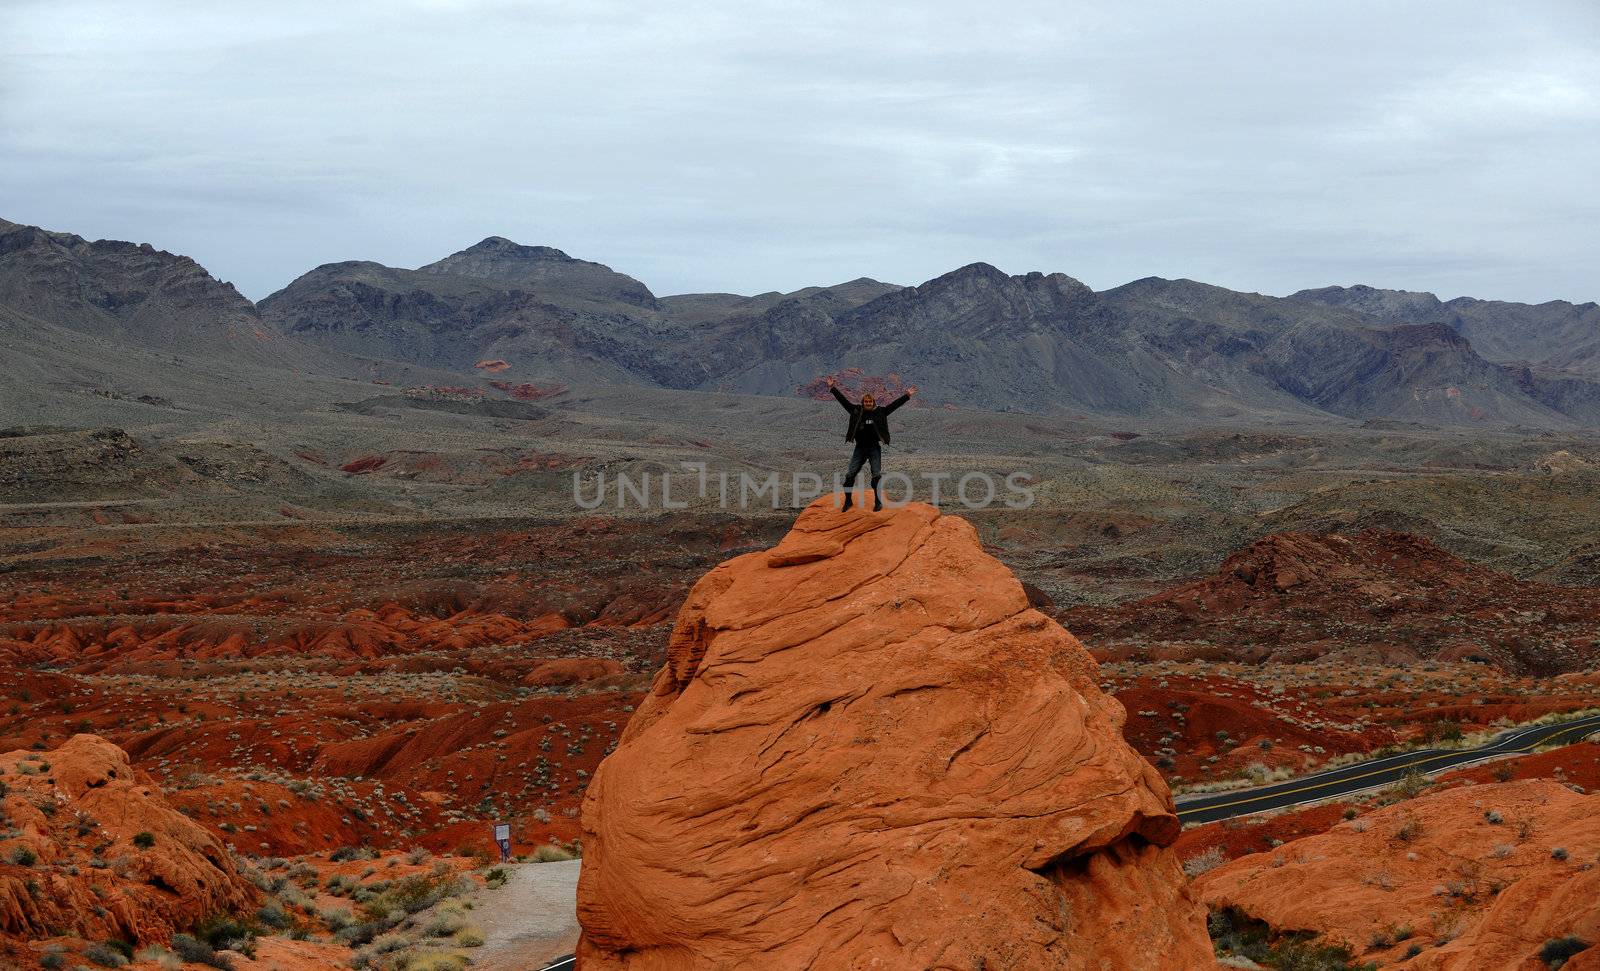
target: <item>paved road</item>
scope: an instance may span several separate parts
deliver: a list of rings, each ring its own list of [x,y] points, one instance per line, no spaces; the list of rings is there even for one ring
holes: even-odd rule
[[[1412,751],[1296,778],[1282,783],[1246,790],[1235,790],[1183,799],[1178,802],[1178,815],[1185,823],[1204,823],[1356,793],[1397,783],[1413,770],[1431,774],[1503,755],[1526,753],[1539,746],[1549,744],[1569,744],[1600,731],[1600,714],[1572,721],[1507,731],[1479,749],[1429,749]],[[541,971],[574,971],[577,962],[571,954],[545,966]]]
[[[1413,751],[1296,778],[1285,782],[1246,790],[1234,790],[1179,799],[1178,816],[1184,823],[1206,823],[1365,791],[1397,783],[1413,770],[1430,774],[1507,754],[1525,753],[1544,744],[1568,744],[1600,730],[1600,714],[1572,721],[1507,731],[1479,749],[1429,749]]]

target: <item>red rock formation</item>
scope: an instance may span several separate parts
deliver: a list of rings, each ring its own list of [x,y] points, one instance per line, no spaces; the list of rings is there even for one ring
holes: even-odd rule
[[[1122,739],[1123,706],[1098,690],[1096,665],[1073,636],[1032,608],[1016,578],[983,551],[972,525],[921,503],[879,514],[837,512],[827,497],[807,508],[777,548],[727,560],[696,583],[675,625],[665,668],[588,791],[583,812],[585,860],[579,891],[580,963],[587,971],[700,968],[1210,968],[1213,964],[1203,918],[1168,848],[1180,831],[1165,784]]]
[[[163,938],[214,913],[238,910],[253,900],[256,892],[237,872],[224,846],[202,827],[172,808],[154,785],[134,773],[126,752],[97,736],[79,734],[51,752],[13,751],[0,756],[0,778],[7,791],[0,803],[14,835],[0,840],[0,932],[31,937],[67,934],[96,939],[111,937],[137,942]]]
[[[386,457],[369,455],[351,461],[341,466],[341,470],[349,474],[354,475],[370,473],[385,465],[388,461]]]
[[[1325,658],[1344,663],[1412,664],[1422,659],[1487,662],[1513,673],[1549,674],[1591,668],[1600,657],[1600,587],[1569,587],[1526,581],[1456,557],[1420,536],[1368,529],[1351,535],[1284,533],[1267,536],[1230,555],[1215,574],[1145,599],[1109,607],[1082,607],[1060,612],[1061,619],[1089,639],[1102,659],[1138,658],[1297,662]]]
[[[611,675],[621,674],[624,670],[623,666],[615,660],[599,658],[557,658],[538,662],[521,681],[523,685],[533,687],[545,687],[573,685],[591,681]]]
[[[1239,858],[1200,877],[1196,884],[1208,905],[1236,908],[1281,930],[1309,930],[1349,944],[1362,961],[1439,971],[1545,968],[1536,955],[1544,941],[1572,934],[1600,944],[1600,885],[1592,868],[1600,847],[1600,795],[1582,795],[1555,781],[1533,780],[1447,789],[1384,808],[1266,852]],[[1600,953],[1567,964],[1570,969],[1600,967]],[[1421,954],[1407,956],[1414,945]]]

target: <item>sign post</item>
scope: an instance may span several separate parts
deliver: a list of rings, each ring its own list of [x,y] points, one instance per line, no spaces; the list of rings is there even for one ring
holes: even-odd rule
[[[510,862],[511,853],[511,826],[506,823],[499,823],[494,826],[494,839],[499,848],[502,863]]]

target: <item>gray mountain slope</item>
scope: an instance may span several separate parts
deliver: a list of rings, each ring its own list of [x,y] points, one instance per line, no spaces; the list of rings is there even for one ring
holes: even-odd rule
[[[172,349],[269,366],[300,368],[319,366],[315,353],[284,338],[282,333],[263,321],[255,307],[232,286],[214,278],[194,260],[143,244],[109,240],[89,241],[78,236],[4,221],[0,226],[0,305],[81,333],[146,348]]]
[[[1444,323],[1465,336],[1486,360],[1504,363],[1524,362],[1552,369],[1570,371],[1591,377],[1600,377],[1600,306],[1593,302],[1581,304],[1559,301],[1531,304],[1461,297],[1443,302],[1432,293],[1381,289],[1360,285],[1302,290],[1289,299],[1353,308],[1386,323],[1413,324]]]

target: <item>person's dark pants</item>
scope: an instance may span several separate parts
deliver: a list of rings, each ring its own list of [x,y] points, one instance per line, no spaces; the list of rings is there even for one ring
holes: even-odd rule
[[[880,443],[875,442],[868,444],[858,442],[855,446],[850,460],[844,482],[845,493],[844,508],[849,508],[852,502],[852,491],[854,483],[863,466],[870,465],[870,483],[874,493],[876,507],[881,506],[881,499],[878,494],[882,463]]]

